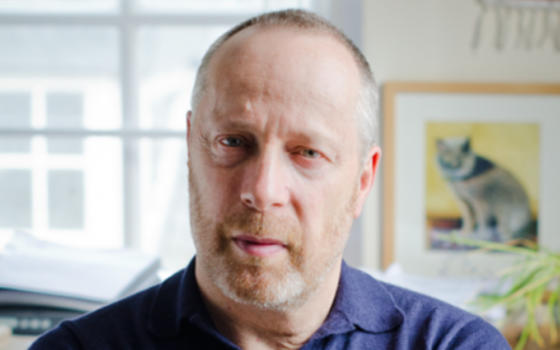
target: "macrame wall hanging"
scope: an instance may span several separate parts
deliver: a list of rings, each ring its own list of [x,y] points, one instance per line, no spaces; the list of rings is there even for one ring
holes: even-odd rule
[[[471,44],[473,49],[477,49],[483,41],[490,41],[497,50],[509,48],[532,50],[542,49],[548,46],[560,53],[560,0],[477,0],[480,10],[476,20]],[[482,38],[487,35],[487,38]]]

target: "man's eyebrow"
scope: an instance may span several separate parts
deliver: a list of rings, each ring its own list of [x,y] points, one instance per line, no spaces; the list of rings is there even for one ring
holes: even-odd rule
[[[255,125],[251,122],[240,118],[231,117],[228,117],[224,118],[214,118],[218,125],[222,128],[233,129],[237,130],[238,129],[244,130],[251,129],[255,129]]]
[[[297,130],[291,134],[298,139],[301,139],[309,142],[317,140],[324,141],[328,142],[328,144],[333,144],[337,143],[338,139],[336,133],[331,133],[323,132],[319,130],[315,129],[308,129],[304,130]]]

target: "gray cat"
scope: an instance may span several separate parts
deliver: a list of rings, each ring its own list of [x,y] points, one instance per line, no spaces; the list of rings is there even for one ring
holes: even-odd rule
[[[462,215],[462,222],[461,233],[473,235],[474,238],[493,241],[506,242],[524,235],[531,225],[531,216],[528,197],[522,185],[515,179],[513,175],[490,160],[478,155],[472,151],[469,137],[437,139],[437,163],[443,177],[445,178],[456,198]]]

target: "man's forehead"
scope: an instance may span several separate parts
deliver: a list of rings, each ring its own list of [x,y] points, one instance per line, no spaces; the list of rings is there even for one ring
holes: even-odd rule
[[[286,124],[277,129],[293,135],[299,133],[305,137],[326,136],[330,139],[336,139],[344,134],[355,139],[357,132],[356,115],[359,90],[361,86],[358,71],[352,56],[344,46],[325,33],[303,31],[298,29],[281,27],[266,28],[247,28],[233,36],[216,52],[216,56],[210,62],[206,87],[201,106],[206,106],[200,112],[206,115],[206,122],[229,123],[232,127],[234,120],[241,129],[247,127],[262,131],[266,128],[258,123],[280,122]],[[250,119],[253,112],[256,119]],[[324,129],[318,134],[319,128]]]
[[[261,94],[277,94],[284,98],[293,97],[311,98],[315,96],[327,103],[343,105],[354,100],[361,85],[358,69],[352,56],[344,46],[331,36],[324,33],[304,31],[288,27],[257,28],[246,28],[232,37],[217,51],[209,66],[207,88],[223,92],[232,89],[244,90],[249,93],[253,90]],[[290,95],[287,90],[295,92]]]
[[[242,72],[244,67],[251,65],[260,65],[261,69],[280,65],[285,69],[309,68],[304,65],[312,61],[314,67],[320,68],[331,64],[328,68],[332,74],[341,71],[348,75],[359,75],[357,65],[349,49],[331,34],[323,31],[308,29],[303,29],[287,26],[276,25],[263,27],[257,25],[242,30],[227,40],[215,53],[213,58],[210,62],[210,70],[217,71],[217,79],[221,79],[220,73],[226,70],[232,72]]]

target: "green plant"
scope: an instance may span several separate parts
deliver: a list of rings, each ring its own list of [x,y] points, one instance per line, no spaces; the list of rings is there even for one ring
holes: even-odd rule
[[[497,251],[515,254],[519,257],[519,261],[512,266],[499,273],[501,286],[507,288],[496,288],[501,291],[490,293],[480,293],[474,301],[473,305],[483,311],[502,304],[508,310],[522,309],[526,315],[526,321],[524,327],[515,347],[515,350],[523,349],[529,339],[534,340],[540,347],[544,347],[544,340],[539,330],[537,315],[537,309],[542,305],[546,305],[546,313],[544,321],[550,326],[550,343],[555,344],[558,340],[558,325],[555,313],[559,306],[560,288],[560,254],[548,251],[530,242],[523,242],[524,246],[518,246],[521,242],[513,242],[506,244],[470,239],[453,234],[438,238],[452,243],[474,247],[484,250]]]

